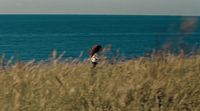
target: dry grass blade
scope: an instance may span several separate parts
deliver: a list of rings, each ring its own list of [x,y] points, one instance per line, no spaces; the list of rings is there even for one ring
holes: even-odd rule
[[[6,71],[0,71],[0,105],[1,111],[80,111],[200,111],[200,56],[196,55],[195,57],[187,58],[183,55],[177,56],[167,55],[151,58],[141,58],[113,64],[109,64],[109,61],[102,61],[97,67],[92,69],[89,63],[76,60],[69,62],[59,62],[64,54],[63,52],[57,59],[57,54],[54,50],[52,54],[52,63],[38,62],[37,64],[34,60],[26,63],[19,62],[12,65],[9,63],[10,68],[5,68]],[[2,55],[2,64],[4,64],[4,58]]]

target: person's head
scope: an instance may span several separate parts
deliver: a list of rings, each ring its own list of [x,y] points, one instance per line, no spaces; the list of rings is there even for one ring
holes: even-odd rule
[[[96,53],[100,52],[102,50],[102,46],[100,45],[94,45],[90,51],[90,57],[91,57]]]

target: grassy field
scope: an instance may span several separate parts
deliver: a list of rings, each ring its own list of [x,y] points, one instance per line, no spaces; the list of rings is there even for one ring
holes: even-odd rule
[[[200,56],[197,56],[185,58],[184,56],[171,56],[150,58],[140,58],[133,60],[111,64],[107,61],[103,61],[95,68],[91,68],[91,64],[87,62],[79,62],[75,60],[70,62],[57,62],[56,59],[50,62],[42,62],[36,63],[32,61],[25,63],[18,63],[5,67],[4,65],[0,71],[0,111],[200,111]]]

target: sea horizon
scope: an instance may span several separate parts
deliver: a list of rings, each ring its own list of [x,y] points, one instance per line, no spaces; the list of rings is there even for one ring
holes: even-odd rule
[[[164,16],[169,17],[167,16],[171,17],[169,16],[180,17],[200,17],[200,15],[194,15],[178,14],[122,14],[108,13],[109,14],[103,13],[0,13],[0,15],[86,15],[91,16],[95,15],[93,16],[99,16],[97,15],[102,16]]]

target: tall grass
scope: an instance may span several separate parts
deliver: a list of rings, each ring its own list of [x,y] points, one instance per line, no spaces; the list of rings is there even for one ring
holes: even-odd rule
[[[0,71],[0,110],[3,111],[200,111],[200,56],[195,56],[186,58],[183,56],[173,56],[171,55],[163,57],[144,58],[140,58],[123,62],[119,62],[111,64],[107,61],[103,61],[94,68],[91,68],[91,64],[88,62],[70,61],[72,62],[59,62],[56,57],[56,52],[53,52],[54,56],[51,62],[42,62],[37,63],[33,61],[22,63],[18,62],[7,67],[3,67]],[[4,63],[2,59],[2,63]]]

